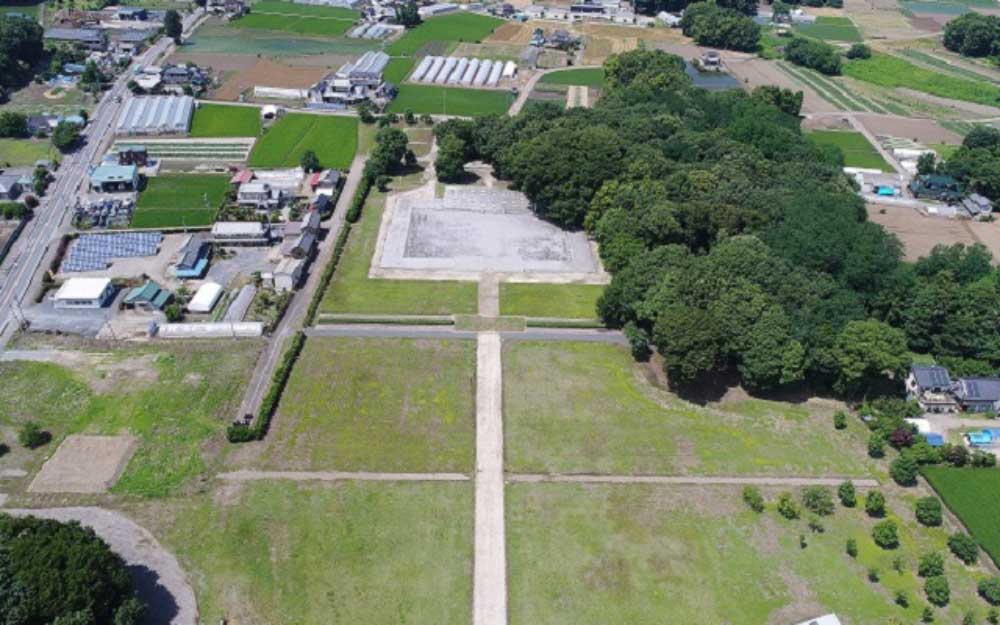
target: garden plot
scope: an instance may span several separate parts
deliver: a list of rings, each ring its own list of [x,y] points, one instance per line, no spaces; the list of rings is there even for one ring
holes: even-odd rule
[[[130,436],[101,436],[71,435],[65,439],[50,459],[46,461],[28,489],[32,493],[102,493],[112,487],[124,469],[136,447],[136,440]]]
[[[116,151],[123,146],[140,144],[145,146],[150,157],[163,161],[168,166],[175,161],[182,161],[196,163],[202,162],[210,164],[227,163],[246,163],[256,140],[253,136],[242,138],[198,139],[143,139],[139,141],[116,141],[111,150]]]
[[[536,217],[529,209],[527,198],[519,192],[481,187],[446,187],[444,199],[423,198],[419,192],[398,195],[392,198],[383,223],[380,249],[376,256],[377,269],[381,271],[440,272],[474,276],[482,272],[545,274],[567,274],[598,279],[604,274],[585,234],[567,232]]]

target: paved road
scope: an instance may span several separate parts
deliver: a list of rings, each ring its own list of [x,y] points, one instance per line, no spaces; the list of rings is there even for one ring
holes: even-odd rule
[[[148,625],[198,625],[199,617],[194,593],[176,558],[159,544],[157,540],[146,530],[120,513],[94,507],[69,507],[44,509],[4,509],[5,513],[17,516],[33,516],[64,521],[76,520],[83,526],[89,527],[123,558],[135,582],[138,594],[145,602],[150,610],[145,621]]]
[[[475,516],[473,603],[473,625],[507,625],[507,599],[505,550],[503,448],[501,342],[500,335],[491,331],[479,334],[477,352]]]
[[[414,481],[470,481],[470,475],[458,473],[391,473],[369,472],[315,471],[275,471],[253,470],[240,470],[232,472],[217,474],[218,479],[237,482],[248,481],[277,480],[302,481],[399,481],[405,482]]]
[[[90,118],[89,124],[83,133],[85,144],[74,152],[65,156],[49,190],[0,270],[0,349],[4,348],[23,318],[22,308],[26,300],[31,301],[32,286],[40,277],[39,269],[52,253],[62,234],[69,230],[69,216],[80,190],[86,183],[89,166],[97,160],[105,146],[113,137],[113,129],[128,93],[126,85],[133,75],[133,68],[155,62],[159,56],[168,54],[174,47],[173,41],[165,37],[135,59],[131,67],[122,73],[112,87],[102,97]],[[186,33],[204,16],[191,14],[184,20]]]
[[[359,155],[354,159],[332,216],[328,224],[328,233],[320,244],[318,256],[312,266],[305,285],[294,297],[282,320],[259,358],[243,401],[239,415],[250,414],[256,415],[283,352],[284,345],[294,333],[303,327],[307,310],[313,294],[317,290],[323,270],[331,258],[335,242],[344,225],[346,213],[362,176],[365,156]]]
[[[306,335],[312,337],[349,337],[449,339],[465,339],[472,340],[478,338],[478,333],[471,331],[457,330],[450,326],[410,326],[367,324],[322,324],[306,329]],[[502,340],[539,341],[565,341],[596,342],[628,345],[622,332],[598,329],[529,328],[524,331],[500,332]]]
[[[522,474],[516,473],[507,475],[508,482],[529,483],[544,483],[548,482],[610,484],[663,484],[686,485],[747,485],[797,487],[818,485],[823,486],[837,486],[849,478],[856,487],[873,488],[879,485],[877,480],[865,478],[795,477],[745,477],[711,476],[613,475],[575,474],[568,475],[556,474]]]

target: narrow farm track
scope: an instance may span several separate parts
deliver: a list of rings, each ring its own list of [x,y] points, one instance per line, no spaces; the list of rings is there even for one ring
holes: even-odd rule
[[[300,482],[307,481],[321,481],[325,482],[342,481],[406,482],[437,481],[470,481],[470,475],[459,473],[392,473],[370,472],[316,471],[276,471],[254,470],[242,470],[218,474],[216,477],[224,481],[237,482],[276,480],[283,480]]]
[[[669,485],[712,485],[735,486],[746,485],[788,487],[821,486],[836,486],[849,479],[856,487],[871,488],[879,486],[879,481],[868,478],[831,477],[706,476],[623,475],[571,474],[508,474],[507,481],[514,483],[570,483],[593,484],[646,484]]]

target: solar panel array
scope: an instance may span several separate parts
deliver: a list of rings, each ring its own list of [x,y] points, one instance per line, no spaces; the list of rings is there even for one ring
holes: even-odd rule
[[[94,271],[106,269],[115,258],[154,256],[163,238],[161,232],[129,232],[110,234],[88,234],[82,235],[70,245],[62,264],[62,272]]]

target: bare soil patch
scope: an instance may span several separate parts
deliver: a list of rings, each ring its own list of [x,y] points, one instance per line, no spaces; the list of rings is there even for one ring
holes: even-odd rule
[[[850,131],[854,129],[846,117],[830,116],[822,116],[820,117],[813,117],[807,118],[802,122],[801,126],[803,130],[837,130]]]
[[[872,134],[883,136],[906,138],[925,144],[943,143],[948,144],[956,144],[961,143],[962,137],[955,133],[940,126],[936,121],[929,119],[905,118],[893,116],[870,114],[864,114],[855,116]]]
[[[510,22],[505,22],[485,39],[483,43],[507,43],[526,44],[530,41],[532,34],[534,28],[526,23]]]
[[[968,227],[969,222],[943,218],[926,216],[911,208],[873,204],[868,204],[868,215],[870,220],[881,225],[898,237],[904,246],[905,259],[911,262],[928,255],[934,246],[940,244],[950,245],[956,243],[970,245],[978,241]]]
[[[53,455],[43,466],[28,488],[29,492],[38,493],[105,493],[117,480],[135,449],[137,440],[130,436],[105,436],[71,435],[66,438]]]
[[[834,106],[827,102],[807,85],[798,83],[794,79],[784,72],[772,61],[761,59],[726,59],[727,66],[732,75],[744,84],[745,88],[750,89],[766,85],[774,85],[796,91],[802,91],[804,95],[802,109],[803,113],[829,112],[835,110]]]
[[[260,58],[250,67],[233,73],[227,77],[224,83],[215,93],[217,99],[232,101],[238,100],[241,93],[256,86],[298,89],[309,88],[330,71],[325,67],[294,67],[265,58]]]

